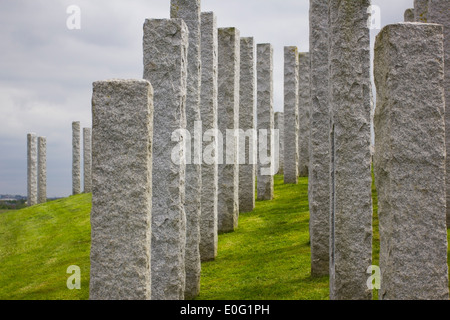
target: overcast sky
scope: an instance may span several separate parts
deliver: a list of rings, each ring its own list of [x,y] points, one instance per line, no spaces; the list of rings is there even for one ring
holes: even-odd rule
[[[71,194],[71,121],[81,121],[82,127],[91,127],[91,108],[92,82],[113,78],[142,78],[143,72],[142,49],[143,23],[146,18],[169,18],[170,0],[0,0],[0,194],[27,194],[26,134],[30,132],[47,137],[48,197],[63,197]],[[283,111],[283,46],[296,45],[301,52],[309,50],[309,0],[202,0],[202,11],[214,11],[218,20],[218,27],[235,27],[239,29],[242,37],[253,36],[256,43],[272,43],[274,47],[274,78],[275,111]],[[371,4],[379,6],[381,15],[381,26],[402,21],[404,10],[413,7],[413,0],[373,0]],[[81,10],[81,30],[68,30],[66,23],[70,15],[65,12],[70,5],[77,5]],[[380,30],[373,30],[372,37]]]

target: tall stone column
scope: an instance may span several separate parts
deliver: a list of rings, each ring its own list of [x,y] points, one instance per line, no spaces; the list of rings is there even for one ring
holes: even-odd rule
[[[429,5],[429,22],[444,25],[444,51],[445,67],[444,71],[445,75],[445,80],[444,84],[445,92],[446,110],[445,114],[446,130],[446,170],[447,174],[446,178],[447,200],[447,226],[450,227],[450,17],[448,13],[450,12],[450,1],[442,0],[430,0]]]
[[[310,57],[309,52],[301,52],[299,55],[299,112],[299,133],[298,137],[299,141],[299,177],[308,177],[309,167],[309,159],[310,113],[311,106],[310,89]]]
[[[202,121],[201,117],[200,102],[201,78],[201,10],[200,0],[171,0],[171,18],[178,18],[183,19],[187,26],[189,31],[188,64],[187,79],[186,112],[186,128],[191,134],[191,138],[195,134],[197,134],[194,141],[194,159],[191,163],[187,158],[186,175],[185,196],[186,228],[186,251],[185,260],[186,276],[185,299],[189,300],[193,299],[199,294],[200,288],[200,283],[201,263],[199,246],[200,240],[201,194],[202,194],[202,150],[197,149],[198,144],[202,145],[202,132],[195,131],[195,123]]]
[[[405,9],[404,18],[404,22],[415,22],[415,10],[414,8],[410,8],[406,10]]]
[[[278,174],[283,174],[284,172],[284,113],[282,112],[275,112],[274,115],[274,128],[279,131],[279,150],[280,154],[279,159],[279,169]]]
[[[81,128],[80,123],[81,122],[77,121],[72,123],[72,195],[76,195],[81,193]]]
[[[374,159],[375,180],[378,193],[378,208],[380,235],[380,252],[381,288],[379,292],[379,299],[388,300],[449,300],[447,253],[446,202],[446,169],[444,75],[443,29],[441,25],[427,24],[394,24],[384,28],[377,37],[375,47],[374,71],[377,90],[377,105],[375,113],[375,137],[376,151]]]
[[[184,206],[185,200],[185,172],[186,168],[185,143],[190,140],[186,131],[186,90],[188,35],[188,28],[182,19],[153,19],[145,21],[143,46],[144,52],[144,79],[149,80],[152,84],[154,90],[153,155],[153,184],[152,239],[152,300],[184,300],[185,276],[186,218]]]
[[[37,136],[33,133],[29,133],[27,136],[27,206],[33,206],[38,203],[37,186],[38,182],[37,173],[37,160],[38,162],[37,153]]]
[[[328,68],[328,1],[320,0],[310,0],[310,47],[311,69],[311,105],[310,128],[310,157],[309,180],[310,235],[311,249],[311,276],[324,276],[329,274],[329,264],[330,186],[330,162],[329,143],[330,121],[328,96],[329,90],[328,83],[329,79]]]
[[[92,191],[92,136],[92,132],[91,128],[83,128],[83,157],[84,167],[83,165],[84,171],[84,193],[91,193]]]
[[[257,44],[257,117],[258,141],[259,146],[258,151],[257,182],[257,200],[272,200],[274,195],[274,184],[273,169],[274,147],[272,134],[274,129],[273,89],[273,46],[270,44]]]
[[[428,19],[428,9],[429,1],[431,0],[414,0],[414,10],[415,22],[418,22],[427,23]]]
[[[45,137],[38,137],[38,203],[43,203],[47,202],[47,174],[46,161],[47,145]]]
[[[372,182],[370,145],[371,147],[371,120],[370,31],[367,25],[370,0],[329,0],[329,74],[331,117],[330,152],[331,156],[331,199],[330,268],[330,298],[338,300],[363,299],[371,299],[372,292],[367,285],[367,268],[372,265],[372,218],[373,214],[371,188]]]
[[[239,181],[238,146],[238,140],[235,135],[227,133],[227,130],[237,130],[239,126],[239,104],[240,70],[240,33],[238,29],[234,28],[218,28],[218,63],[219,67],[218,72],[218,127],[220,132],[226,136],[226,140],[227,148],[223,148],[226,152],[226,160],[224,164],[219,164],[218,217],[218,232],[232,232],[238,226],[239,208]]]
[[[299,152],[298,148],[299,120],[298,108],[299,98],[299,62],[298,47],[284,47],[284,123],[284,139],[287,142],[284,147],[284,184],[298,184],[298,170]]]
[[[205,140],[203,143],[203,150],[207,150],[211,146],[214,153],[209,162],[204,161],[202,167],[202,192],[201,196],[202,206],[200,224],[200,255],[202,261],[207,261],[214,260],[217,255],[218,229],[218,163],[217,159],[218,145],[218,138],[216,135],[218,127],[218,106],[217,102],[218,90],[218,55],[217,22],[216,17],[213,12],[203,12],[201,15],[201,48],[202,70],[201,99],[201,114],[203,129],[205,136]]]
[[[91,241],[90,300],[147,300],[151,298],[151,267],[152,169],[152,142],[153,92],[150,83],[144,80],[111,80],[94,82],[92,103],[93,123],[93,188],[91,218]]]
[[[255,124],[256,107],[255,92],[255,47],[254,38],[241,38],[240,43],[240,90],[239,127],[241,136],[239,142],[240,150],[240,159],[243,160],[240,164],[239,179],[239,208],[242,213],[253,211],[255,207],[256,157],[257,138]]]

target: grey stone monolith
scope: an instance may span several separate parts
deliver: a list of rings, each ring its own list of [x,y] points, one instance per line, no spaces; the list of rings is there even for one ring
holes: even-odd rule
[[[275,112],[274,115],[274,128],[279,131],[279,150],[280,154],[279,159],[279,169],[278,174],[283,174],[284,166],[284,121],[285,123],[284,117],[284,113],[282,112]]]
[[[114,80],[94,82],[92,104],[93,125],[92,148],[92,179],[93,185],[91,219],[91,239],[89,299],[94,300],[149,300],[151,296],[151,250],[152,188],[152,130],[153,120],[152,87],[147,80]]]
[[[310,127],[310,160],[308,193],[310,214],[311,269],[312,277],[329,275],[329,265],[330,187],[330,162],[329,143],[330,121],[328,95],[329,90],[328,83],[329,76],[328,69],[328,1],[318,0],[310,0],[310,47],[311,69],[311,104]]]
[[[227,147],[222,147],[226,154],[225,161],[219,163],[218,216],[218,232],[233,232],[238,225],[239,209],[239,178],[238,149],[238,140],[235,135],[227,133],[227,130],[237,130],[239,126],[240,55],[240,33],[238,29],[234,28],[218,28],[218,35],[218,127],[220,132],[226,136],[226,143]]]
[[[273,171],[275,170],[273,161],[274,155],[274,147],[272,134],[274,129],[274,108],[273,103],[274,99],[273,84],[273,46],[270,44],[257,44],[257,118],[258,140],[258,154],[257,177],[257,200],[272,200],[274,196],[274,182]]]
[[[241,136],[239,143],[241,160],[239,168],[239,208],[240,212],[245,213],[253,211],[255,207],[256,159],[257,138],[255,124],[256,108],[255,85],[255,45],[253,37],[247,37],[240,40],[240,90],[239,127]]]
[[[84,188],[84,193],[92,193],[92,132],[91,128],[83,128],[83,166]]]
[[[213,155],[209,161],[204,161],[202,167],[202,206],[200,224],[200,255],[202,261],[208,261],[213,260],[217,257],[218,231],[218,162],[216,157],[217,153],[217,139],[216,133],[218,126],[217,86],[218,56],[217,21],[214,12],[203,12],[201,15],[201,48],[202,70],[201,99],[201,117],[206,140],[203,143],[203,151],[211,147]]]
[[[28,133],[27,136],[27,205],[30,206],[36,205],[38,202],[38,190],[37,192],[38,185],[37,168],[38,156],[37,151],[38,153],[37,146],[37,136],[33,133]]]
[[[38,194],[38,203],[43,203],[47,202],[47,168],[46,164],[47,162],[46,158],[47,150],[47,142],[45,137],[38,137]]]
[[[81,127],[79,121],[72,122],[72,195],[76,195],[81,193]]]
[[[450,227],[450,14],[449,16],[450,8],[450,1],[442,0],[430,0],[429,7],[428,19],[430,23],[440,24],[444,26],[444,53],[445,67],[444,71],[445,75],[444,85],[445,91],[446,110],[445,114],[446,130],[446,170],[447,174],[446,178],[447,200],[447,226]]]
[[[187,159],[186,173],[185,200],[186,224],[186,245],[185,264],[186,274],[185,299],[190,300],[198,296],[200,289],[201,262],[199,246],[200,242],[201,194],[202,196],[202,157],[201,148],[197,148],[199,144],[202,147],[202,132],[194,130],[196,122],[202,122],[200,106],[201,74],[201,11],[200,0],[171,0],[171,18],[178,18],[183,19],[187,26],[189,31],[188,66],[187,77],[186,112],[186,128],[191,134],[192,139],[196,135],[193,146],[193,161],[189,162],[192,159]]]
[[[143,46],[144,52],[144,79],[149,80],[152,84],[154,91],[153,154],[153,183],[152,238],[152,300],[184,300],[185,278],[186,217],[184,208],[185,200],[186,141],[190,140],[186,131],[186,91],[187,69],[188,29],[183,19],[149,19],[145,21]]]
[[[415,22],[415,10],[414,8],[410,8],[406,10],[405,9],[404,18],[404,22]]]
[[[286,143],[284,146],[284,184],[298,184],[298,170],[299,152],[298,148],[299,120],[298,108],[299,98],[299,59],[298,48],[294,46],[284,47],[284,130],[284,139]]]
[[[380,238],[380,252],[381,288],[378,293],[381,300],[449,300],[447,253],[446,200],[445,134],[444,61],[442,26],[433,24],[401,24],[387,25],[376,38],[375,49],[374,71],[377,90],[377,105],[375,113],[375,142],[376,150],[374,158],[375,181],[378,194],[378,207]]]
[[[428,9],[429,1],[431,0],[414,0],[414,10],[415,22],[427,23],[428,19]]]
[[[310,88],[310,57],[309,52],[301,52],[299,55],[299,112],[299,133],[298,137],[299,141],[299,164],[298,168],[300,177],[308,177],[309,167],[309,157],[310,123],[310,111],[311,107]]]
[[[329,0],[329,76],[330,92],[329,101],[331,117],[330,144],[331,166],[331,189],[330,271],[330,300],[363,300],[372,298],[372,292],[367,285],[367,268],[372,265],[372,199],[371,188],[372,182],[370,145],[371,147],[371,87],[370,30],[368,26],[370,0]]]

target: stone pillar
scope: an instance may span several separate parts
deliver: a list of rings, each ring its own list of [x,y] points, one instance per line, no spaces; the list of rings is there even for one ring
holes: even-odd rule
[[[72,195],[76,195],[81,193],[81,141],[80,143],[81,135],[81,131],[80,122],[77,121],[72,123]]]
[[[310,224],[311,259],[311,273],[312,277],[329,275],[329,255],[330,177],[329,129],[330,123],[328,96],[329,89],[328,84],[328,1],[320,0],[310,0],[310,47],[311,69],[311,105],[310,128],[310,145],[309,194]]]
[[[298,165],[299,155],[298,144],[299,122],[298,106],[299,100],[298,94],[299,92],[299,56],[297,47],[284,47],[284,123],[284,139],[287,142],[284,147],[284,184],[298,184]]]
[[[414,0],[414,10],[415,22],[419,22],[426,23],[428,19],[428,9],[429,1],[431,0]]]
[[[47,202],[47,178],[46,157],[46,146],[47,146],[45,137],[39,137],[38,140],[38,203],[43,203]]]
[[[415,10],[414,8],[410,8],[406,10],[404,14],[404,22],[415,22]]]
[[[428,24],[394,24],[384,28],[377,37],[375,47],[374,71],[377,90],[377,105],[375,115],[375,135],[376,151],[374,159],[375,180],[378,193],[378,207],[380,234],[380,251],[381,287],[379,291],[379,299],[390,300],[449,300],[447,256],[446,202],[445,133],[444,64],[442,38],[443,26]]]
[[[219,165],[218,216],[218,232],[232,232],[238,226],[239,208],[239,167],[237,159],[238,139],[226,131],[238,129],[239,123],[239,94],[240,72],[240,32],[235,28],[218,28],[218,66],[218,126],[219,130],[223,135],[227,134],[226,141],[226,163]],[[221,164],[223,159],[219,159]]]
[[[372,292],[367,285],[367,268],[372,265],[372,218],[373,214],[371,188],[372,183],[370,146],[371,142],[371,122],[370,31],[367,25],[370,0],[329,0],[329,69],[331,125],[330,143],[331,165],[331,192],[330,275],[330,298],[335,300],[372,299]]]
[[[84,173],[84,193],[91,193],[92,191],[92,176],[91,172],[92,168],[92,132],[91,128],[83,128],[83,151]]]
[[[182,19],[153,19],[145,21],[143,46],[144,52],[144,79],[151,81],[154,91],[153,154],[153,187],[152,236],[152,300],[184,300],[185,276],[186,217],[184,208],[185,198],[185,175],[186,161],[184,144],[191,139],[186,131],[186,91],[188,28]]]
[[[239,143],[241,156],[239,176],[239,208],[242,213],[254,211],[255,206],[256,160],[257,135],[255,125],[256,106],[255,93],[255,46],[253,38],[241,38],[240,43],[240,90],[239,127],[241,135]]]
[[[186,249],[185,260],[186,276],[185,299],[190,300],[198,296],[200,289],[200,283],[201,263],[199,247],[200,237],[201,200],[202,188],[202,155],[201,148],[197,148],[196,142],[202,146],[202,131],[194,131],[195,123],[201,121],[200,101],[201,79],[201,47],[200,43],[201,39],[201,15],[200,0],[171,0],[171,18],[178,18],[183,19],[187,26],[189,31],[188,64],[187,79],[186,111],[187,129],[192,135],[198,134],[194,140],[194,159],[191,163],[187,158],[186,175],[185,196],[186,228]]]
[[[450,1],[442,0],[430,0],[429,5],[429,22],[444,25],[444,47],[445,71],[444,69],[445,77],[445,81],[444,85],[445,91],[446,111],[445,115],[446,129],[446,168],[447,176],[446,180],[447,198],[447,224],[450,228],[450,17],[448,13],[450,12]]]
[[[273,166],[274,148],[272,135],[274,128],[273,90],[273,46],[270,44],[257,44],[257,117],[258,141],[259,146],[258,151],[257,182],[257,200],[272,200],[274,195],[274,178],[272,172]]]
[[[142,80],[111,80],[94,82],[92,103],[93,123],[93,188],[91,218],[91,240],[90,300],[147,300],[151,298],[151,236],[152,198],[152,125],[153,121],[152,88],[149,82]]]
[[[298,137],[299,141],[299,177],[308,177],[309,167],[309,156],[310,114],[311,103],[310,92],[310,56],[308,52],[299,53],[299,112],[299,133]]]
[[[279,142],[279,150],[280,154],[279,159],[279,169],[278,174],[283,174],[284,172],[284,120],[284,113],[282,112],[275,112],[274,115],[274,128],[279,131],[279,137],[280,135]]]
[[[218,227],[217,207],[218,197],[218,162],[214,155],[217,155],[217,146],[218,138],[214,135],[218,129],[217,81],[218,57],[217,22],[216,17],[213,12],[203,12],[201,15],[201,48],[202,70],[201,99],[201,115],[204,133],[210,138],[203,142],[203,151],[212,146],[214,154],[210,162],[203,161],[202,172],[202,193],[201,197],[202,205],[200,224],[200,255],[202,261],[207,261],[214,260],[217,255]]]
[[[38,179],[37,176],[37,160],[38,162],[37,153],[37,139],[36,134],[30,132],[27,136],[27,205],[30,206],[36,205],[38,203],[37,188]]]

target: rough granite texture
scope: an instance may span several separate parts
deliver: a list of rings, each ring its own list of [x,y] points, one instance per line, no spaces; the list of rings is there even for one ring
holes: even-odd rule
[[[275,112],[274,115],[274,128],[279,131],[279,154],[280,152],[279,161],[279,169],[278,174],[283,174],[284,170],[284,118],[284,113],[282,112]]]
[[[404,18],[404,22],[415,22],[415,10],[414,8],[410,8],[406,10],[405,9]]]
[[[203,12],[201,15],[201,50],[202,72],[201,95],[201,115],[204,133],[210,130],[217,130],[218,124],[218,111],[217,98],[218,90],[217,86],[218,58],[217,21],[214,12]],[[217,257],[218,228],[218,214],[217,210],[218,202],[218,162],[209,163],[204,162],[202,166],[202,206],[200,224],[200,251],[201,261],[208,261],[213,260]],[[215,151],[217,154],[217,141],[212,137],[211,141],[203,142],[204,150],[212,144]]]
[[[186,217],[184,208],[185,198],[185,171],[186,165],[183,146],[179,151],[179,161],[172,161],[172,154],[176,148],[176,143],[172,141],[172,134],[178,130],[186,129],[186,117],[185,113],[186,95],[188,38],[188,28],[182,19],[153,19],[145,21],[143,46],[144,52],[144,79],[149,80],[152,84],[154,91],[153,154],[153,201],[152,224],[152,300],[184,300],[185,275]]]
[[[310,56],[308,52],[301,52],[299,55],[299,112],[299,133],[298,137],[299,141],[299,164],[298,168],[300,177],[308,177],[309,167],[309,162],[310,118],[311,101],[310,94]]]
[[[89,290],[91,300],[147,300],[151,298],[151,227],[152,205],[152,88],[149,82],[142,80],[108,80],[93,83],[92,113],[93,117],[92,165],[93,173],[92,179],[93,183],[91,221],[91,262]]]
[[[445,90],[446,110],[445,116],[446,128],[446,170],[447,174],[446,178],[447,202],[447,226],[450,226],[450,14],[449,16],[450,8],[450,1],[446,0],[430,0],[429,5],[429,22],[444,25],[444,39],[445,79],[444,86]]]
[[[92,193],[92,132],[91,128],[83,128],[83,154],[84,168],[83,166],[84,172],[84,193]]]
[[[240,73],[240,33],[238,29],[234,28],[218,28],[218,123],[218,129],[225,136],[227,129],[232,130],[238,129],[239,125],[239,107]],[[236,137],[231,141],[227,141],[228,145],[232,146],[231,150],[227,150],[227,157],[227,161],[218,167],[219,175],[218,203],[218,232],[232,232],[238,226],[239,208],[239,165],[237,160],[238,144]],[[227,138],[231,138],[229,134]],[[225,146],[222,150],[226,150]]]
[[[37,174],[37,163],[38,159],[37,150],[37,136],[33,133],[29,133],[27,136],[27,205],[30,206],[36,205],[38,202],[38,196],[37,192],[38,184],[37,186],[38,181]]]
[[[330,90],[329,102],[331,114],[330,146],[331,164],[330,170],[331,174],[331,189],[330,276],[330,300],[363,300],[372,298],[372,290],[368,289],[367,282],[368,276],[366,272],[367,268],[372,265],[372,202],[371,187],[372,183],[370,146],[371,142],[371,116],[370,31],[367,25],[370,0],[329,0],[329,76]]]
[[[202,161],[201,152],[194,147],[194,161],[186,166],[185,204],[186,220],[186,249],[185,260],[186,276],[185,299],[190,300],[198,296],[200,289],[200,283],[201,263],[199,246],[200,240],[200,229],[202,182]],[[178,18],[183,19],[187,26],[189,31],[188,66],[187,77],[186,114],[187,125],[186,129],[190,132],[193,139],[195,121],[201,121],[200,99],[201,81],[201,9],[200,0],[171,0],[171,18]],[[201,132],[197,132],[197,141],[202,141]]]
[[[266,174],[272,172],[274,168],[273,140],[272,132],[274,129],[274,102],[273,79],[273,46],[270,44],[257,44],[257,113],[258,145],[257,188],[257,200],[272,200],[274,196],[274,178],[272,174]],[[265,132],[267,139],[261,139]],[[262,169],[265,169],[270,172],[264,173]]]
[[[328,71],[328,2],[321,0],[310,0],[310,47],[311,69],[311,105],[310,128],[310,157],[309,180],[310,235],[311,247],[311,273],[312,277],[329,275],[329,255],[330,179],[330,162],[329,143],[330,121],[328,97],[329,90],[328,83],[329,76]]]
[[[414,10],[415,22],[427,23],[428,21],[428,9],[429,1],[431,0],[414,0]],[[446,1],[448,0],[443,0]]]
[[[377,90],[377,104],[375,116],[376,151],[374,162],[375,180],[378,193],[378,207],[380,238],[380,264],[382,280],[378,299],[387,300],[449,300],[447,256],[446,203],[445,182],[445,130],[444,71],[442,26],[430,24],[406,24],[388,25],[377,36],[375,47],[374,73]]]
[[[299,101],[298,92],[299,94],[299,59],[298,48],[294,46],[284,47],[284,116],[284,139],[286,143],[284,147],[284,184],[298,184],[298,168],[299,154],[298,145],[299,123],[298,105]]]
[[[256,108],[255,85],[255,45],[253,37],[247,37],[240,40],[240,88],[239,129],[248,134],[240,137],[240,155],[243,162],[240,162],[239,171],[239,206],[240,212],[244,213],[253,211],[255,206],[256,160],[257,152],[256,154],[257,141],[255,123]]]
[[[76,195],[81,193],[81,127],[79,121],[72,122],[72,195]]]
[[[47,172],[46,163],[47,143],[45,137],[38,137],[38,194],[38,203],[43,203],[47,202]]]

